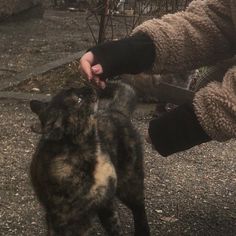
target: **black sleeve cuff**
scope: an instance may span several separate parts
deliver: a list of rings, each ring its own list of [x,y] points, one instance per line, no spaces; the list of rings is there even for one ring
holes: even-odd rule
[[[160,116],[159,118],[151,120],[149,124],[149,135],[151,139],[152,143],[154,147],[161,155],[165,157],[177,152],[186,150],[192,147],[211,140],[211,139],[205,132],[201,126],[194,112],[193,105],[191,104],[185,104],[178,107],[174,110],[166,113]]]
[[[126,73],[129,74],[137,74],[145,71],[146,70],[150,69],[155,59],[155,47],[150,37],[144,34],[136,34],[136,35],[126,38],[120,40],[107,42],[94,47],[89,50],[94,54],[95,58],[94,65],[98,63],[102,65],[103,71],[102,78],[106,78]]]

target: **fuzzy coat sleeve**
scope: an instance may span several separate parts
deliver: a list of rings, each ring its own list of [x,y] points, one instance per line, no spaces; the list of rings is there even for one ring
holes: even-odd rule
[[[225,141],[232,138],[236,138],[236,66],[233,66],[226,74],[222,82],[212,82],[197,92],[194,99],[194,104],[195,112],[203,128],[210,137],[216,140],[221,141]]]
[[[186,11],[171,15],[167,15],[160,19],[155,19],[144,22],[134,30],[134,34],[138,32],[142,32],[148,35],[154,42],[156,55],[152,70],[157,73],[174,72],[181,70],[188,70],[203,66],[214,64],[226,58],[232,58],[236,51],[236,4],[235,0],[198,0],[191,3]],[[236,63],[232,64],[230,69],[225,75],[222,82],[212,82],[196,93],[194,100],[194,110],[201,125],[207,134],[213,139],[220,141],[224,141],[232,138],[236,138]]]
[[[156,57],[152,70],[157,73],[175,72],[181,70],[190,70],[201,66],[214,64],[218,61],[231,57],[235,54],[235,43],[236,39],[235,26],[233,22],[233,14],[236,14],[231,7],[231,0],[198,0],[191,3],[186,11],[173,14],[166,15],[160,19],[155,19],[149,20],[134,29],[133,34],[140,32],[147,34],[154,42],[156,49]]]

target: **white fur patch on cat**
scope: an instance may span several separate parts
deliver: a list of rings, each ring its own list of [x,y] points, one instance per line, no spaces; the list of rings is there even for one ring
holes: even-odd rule
[[[116,180],[117,178],[116,173],[114,167],[109,158],[109,156],[101,151],[100,145],[98,145],[96,156],[96,165],[94,173],[94,178],[95,182],[90,191],[90,193],[89,195],[93,198],[98,196],[97,201],[102,200],[103,197],[105,196],[109,186],[109,181],[112,179],[115,183],[116,184]]]

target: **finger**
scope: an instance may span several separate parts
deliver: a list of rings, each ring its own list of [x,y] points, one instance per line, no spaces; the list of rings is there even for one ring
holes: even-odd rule
[[[102,74],[103,73],[103,69],[101,65],[102,64],[97,64],[93,66],[92,65],[92,69],[91,67],[93,73],[96,75]]]
[[[88,61],[84,60],[81,59],[80,61],[80,65],[81,73],[84,73],[88,79],[89,80],[91,80],[93,76],[90,63]]]

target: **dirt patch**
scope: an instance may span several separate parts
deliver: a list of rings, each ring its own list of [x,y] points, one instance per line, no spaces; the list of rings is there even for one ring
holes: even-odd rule
[[[18,84],[5,89],[5,91],[23,92],[30,93],[50,94],[54,94],[60,90],[68,86],[77,82],[78,84],[82,81],[82,77],[80,73],[72,72],[69,65],[64,65],[66,66],[63,66],[40,75],[31,77],[25,80],[24,80]]]
[[[1,34],[0,41],[0,50],[1,54],[0,59],[0,88],[9,86],[13,83],[17,82],[17,75],[23,71],[30,70],[56,60],[66,58],[72,54],[89,48],[96,44],[88,26],[88,22],[96,38],[98,35],[98,24],[95,18],[91,17],[87,20],[88,13],[79,11],[73,12],[67,10],[63,11],[50,9],[46,9],[42,18],[18,19],[15,21],[0,23],[0,30]],[[113,29],[115,33],[114,38],[118,38],[128,34],[124,28],[124,19],[117,17],[116,18],[113,23]],[[107,33],[110,38],[110,32],[111,28],[108,27]]]
[[[94,43],[85,21],[86,13],[80,12],[59,11],[49,10],[51,9],[45,11],[43,18],[20,19],[16,22],[12,21],[8,23],[4,22],[0,24],[0,30],[1,34],[0,41],[0,50],[1,54],[0,59],[0,89],[4,84],[5,88],[7,84],[11,85],[12,82],[17,82],[17,77],[14,77],[21,72],[35,68],[61,58],[65,58],[73,53],[83,50],[94,45]]]

